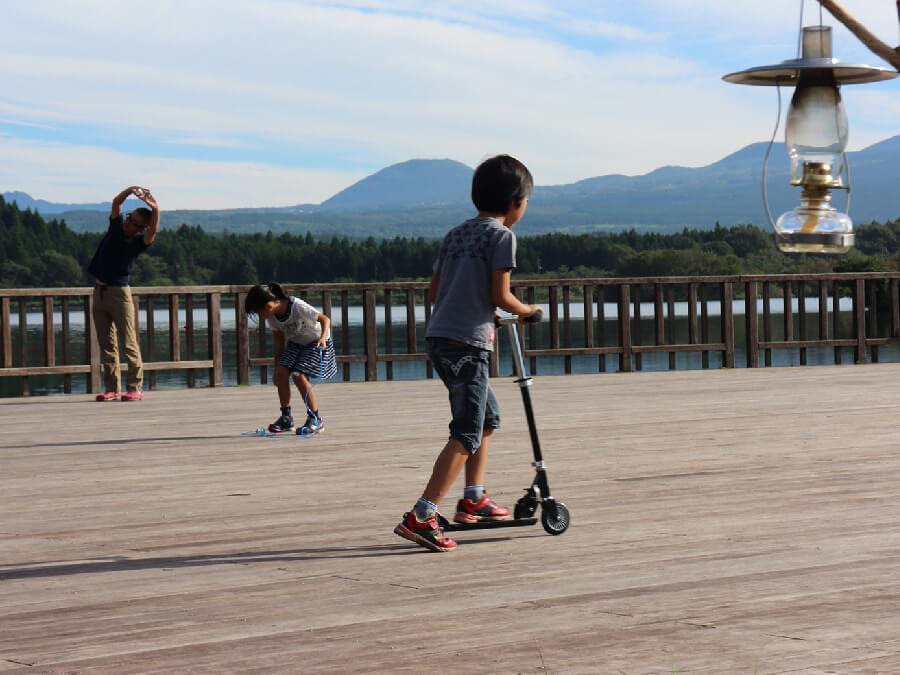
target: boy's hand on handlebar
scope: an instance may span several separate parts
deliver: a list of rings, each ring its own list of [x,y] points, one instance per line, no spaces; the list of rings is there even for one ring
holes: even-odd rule
[[[540,322],[543,316],[543,311],[541,307],[537,305],[529,305],[529,310],[528,314],[520,315],[519,320],[524,323],[536,323]]]

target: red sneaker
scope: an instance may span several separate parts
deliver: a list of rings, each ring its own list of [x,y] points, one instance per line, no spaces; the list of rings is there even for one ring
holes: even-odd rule
[[[445,537],[435,518],[425,522],[419,521],[413,512],[408,512],[403,515],[403,520],[394,529],[394,533],[410,541],[439,552],[446,552],[454,550],[457,545],[453,539]]]
[[[119,392],[106,391],[97,395],[94,399],[99,402],[119,400],[120,396]]]
[[[453,521],[460,523],[471,523],[483,521],[500,521],[509,519],[511,515],[510,509],[496,504],[485,495],[480,502],[475,503],[468,499],[460,499],[457,505],[457,510]]]
[[[142,400],[144,396],[142,391],[129,391],[121,395],[121,401],[137,401]]]

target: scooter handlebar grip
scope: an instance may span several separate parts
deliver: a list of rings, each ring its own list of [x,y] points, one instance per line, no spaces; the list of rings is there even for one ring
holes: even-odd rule
[[[529,316],[521,318],[524,323],[533,324],[539,323],[543,317],[543,309],[537,308],[539,309]]]

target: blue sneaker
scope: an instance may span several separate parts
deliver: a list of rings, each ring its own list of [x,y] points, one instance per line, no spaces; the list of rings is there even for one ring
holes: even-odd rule
[[[272,433],[280,433],[291,432],[295,430],[293,418],[291,416],[281,415],[275,422],[269,425],[268,431]]]
[[[311,436],[323,431],[325,424],[324,419],[310,414],[303,426],[297,428],[296,433],[301,436]]]

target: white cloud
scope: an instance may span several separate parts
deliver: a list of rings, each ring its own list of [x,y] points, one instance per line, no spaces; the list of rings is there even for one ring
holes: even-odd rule
[[[46,190],[32,196],[59,202],[92,202],[108,200],[126,185],[134,184],[145,185],[153,190],[163,210],[289,206],[301,203],[319,203],[364,176],[359,172],[291,169],[251,162],[218,162],[137,155],[121,152],[56,143],[21,141],[0,135],[0,185],[3,191],[21,189],[30,193],[30,185],[40,183]]]
[[[243,206],[320,201],[369,172],[414,157],[450,157],[474,166],[487,152],[514,152],[529,164],[539,184],[562,183],[610,172],[642,173],[664,164],[702,165],[770,135],[775,113],[774,91],[721,83],[723,73],[793,57],[798,17],[797,4],[763,0],[750,4],[703,0],[609,0],[602,2],[517,0],[423,3],[412,0],[345,0],[341,2],[269,0],[246,3],[161,0],[145,6],[132,0],[46,1],[11,5],[0,53],[0,118],[13,121],[5,129],[19,138],[20,145],[0,144],[0,189],[24,189],[40,197],[68,190],[66,169],[73,189],[88,190],[92,172],[98,172],[92,193],[65,201],[105,199],[110,177],[103,160],[82,164],[78,155],[112,159],[137,171],[149,161],[172,186],[171,199],[186,206]],[[881,112],[896,108],[898,85],[889,83],[870,90],[855,104],[857,88],[847,94],[852,140],[895,134],[889,114],[868,109],[863,102],[880,97]],[[860,0],[847,8],[887,34],[884,0]],[[8,184],[12,160],[27,163],[30,184]],[[839,34],[834,52],[845,60],[861,51]],[[48,154],[27,160],[6,155],[24,144]],[[19,134],[27,125],[48,130],[43,136]],[[270,171],[275,190],[256,176]]]

